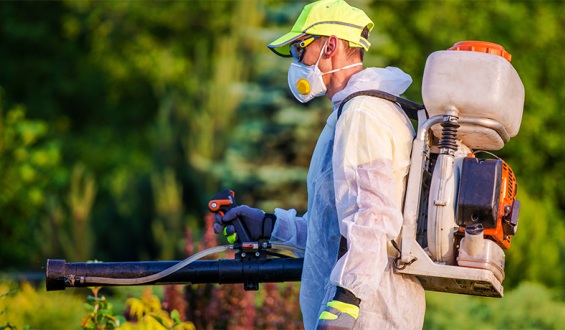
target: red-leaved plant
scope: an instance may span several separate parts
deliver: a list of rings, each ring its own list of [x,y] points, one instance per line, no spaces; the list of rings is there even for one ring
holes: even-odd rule
[[[259,291],[245,291],[242,284],[211,284],[189,285],[184,286],[184,293],[179,285],[165,286],[163,303],[164,309],[169,311],[175,309],[179,311],[181,320],[191,321],[197,329],[274,329],[302,329],[302,319],[298,302],[299,283],[261,283]],[[214,218],[212,214],[208,214],[205,218],[205,231],[201,241],[194,242],[192,232],[189,227],[186,232],[186,250],[187,255],[218,245],[217,236],[213,231]],[[234,258],[234,253],[230,252],[214,258]]]

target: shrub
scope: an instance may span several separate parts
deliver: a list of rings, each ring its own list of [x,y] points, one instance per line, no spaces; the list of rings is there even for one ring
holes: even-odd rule
[[[76,328],[76,325],[80,324],[81,316],[84,312],[81,298],[71,294],[62,292],[51,292],[47,293],[44,289],[37,289],[27,282],[23,282],[19,284],[12,282],[0,282],[0,328],[4,327],[16,329],[24,329],[28,327],[31,329],[61,329]]]
[[[506,293],[504,298],[500,299],[430,292],[426,293],[427,307],[424,329],[479,329],[483,330],[494,329],[561,329],[565,323],[565,315],[561,312],[565,310],[565,304],[562,299],[563,293],[534,283],[522,283],[515,289]]]

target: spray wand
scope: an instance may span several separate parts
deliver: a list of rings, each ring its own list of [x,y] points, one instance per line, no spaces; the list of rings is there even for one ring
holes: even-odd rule
[[[67,287],[110,286],[153,285],[160,284],[243,283],[245,290],[257,290],[260,282],[275,282],[300,281],[302,270],[303,258],[293,258],[286,255],[270,251],[269,249],[288,250],[296,254],[302,254],[303,250],[294,247],[262,241],[252,241],[245,224],[238,217],[232,221],[236,232],[228,237],[228,241],[233,244],[213,247],[197,253],[181,261],[119,262],[102,262],[92,263],[88,262],[68,263],[64,260],[56,259],[48,259],[46,269],[46,291],[63,290]],[[208,207],[211,212],[223,215],[236,205],[233,191],[226,189],[217,194],[208,202]],[[204,257],[229,250],[236,250],[235,259],[205,260],[198,260]],[[268,258],[269,254],[278,258]]]

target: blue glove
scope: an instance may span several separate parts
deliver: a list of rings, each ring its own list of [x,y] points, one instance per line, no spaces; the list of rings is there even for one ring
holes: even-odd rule
[[[352,293],[346,289],[339,287],[336,290],[336,294],[333,300],[327,303],[326,310],[322,312],[319,318],[318,330],[339,330],[352,329],[359,315],[359,308],[360,300]]]
[[[238,217],[247,229],[249,235],[252,240],[269,239],[273,230],[276,219],[276,215],[267,213],[259,209],[250,207],[246,205],[241,205],[228,210],[223,217],[218,213],[215,214],[214,232],[218,234],[222,232],[227,237],[229,242],[233,244],[237,238],[234,226],[229,223]]]

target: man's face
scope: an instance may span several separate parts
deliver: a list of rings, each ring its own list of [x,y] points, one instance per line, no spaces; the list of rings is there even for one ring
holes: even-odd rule
[[[306,47],[304,55],[302,61],[303,64],[309,66],[314,65],[318,59],[320,53],[325,41],[325,38],[322,37],[317,39],[311,43],[308,47]]]
[[[313,42],[310,46],[306,48],[306,51],[302,60],[302,64],[309,66],[314,65],[318,61],[318,69],[322,72],[329,72],[332,68],[329,60],[323,55],[320,57],[320,53],[324,51],[325,46],[328,41],[328,37],[320,37]],[[325,85],[328,86],[332,75],[323,75],[322,78]]]
[[[295,47],[304,42],[305,46],[299,51],[292,55],[297,59],[301,58],[301,63],[307,66],[315,65],[318,60],[318,69],[322,72],[326,72],[332,70],[331,62],[328,58],[320,55],[328,41],[329,41],[328,37],[323,36],[317,37],[313,37],[316,39],[312,40],[312,36],[304,36],[304,37],[296,41]],[[325,85],[328,86],[332,75],[323,75],[322,78]],[[295,54],[301,52],[301,54]],[[299,55],[301,56],[294,56]]]
[[[315,64],[317,60],[324,42],[319,42],[324,37],[314,36],[304,36],[294,42],[291,46],[291,53],[295,59],[301,62],[305,65],[310,66]]]

